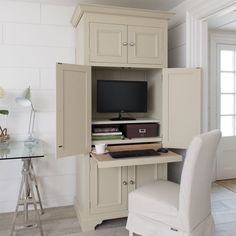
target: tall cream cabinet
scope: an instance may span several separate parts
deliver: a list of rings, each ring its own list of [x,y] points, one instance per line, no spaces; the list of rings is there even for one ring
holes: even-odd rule
[[[127,216],[128,202],[128,193],[149,182],[159,179],[167,179],[167,163],[181,161],[182,157],[172,152],[159,156],[148,158],[131,158],[113,159],[106,155],[94,155],[91,151],[94,145],[100,142],[107,143],[109,151],[116,150],[134,149],[138,147],[157,148],[163,145],[170,148],[186,148],[194,135],[200,132],[200,92],[201,82],[200,69],[166,69],[167,63],[167,20],[172,14],[164,12],[89,5],[82,4],[76,9],[71,22],[76,27],[77,41],[77,59],[78,65],[57,64],[57,157],[77,156],[77,173],[75,207],[80,224],[83,231],[92,230],[105,219],[119,218]],[[115,121],[108,120],[116,115],[111,113],[98,113],[96,107],[96,90],[97,80],[124,80],[147,81],[148,85],[148,103],[147,112],[132,114],[137,120]],[[92,140],[92,127],[102,125],[121,125],[133,123],[158,123],[160,127],[159,135],[155,137],[96,141]]]

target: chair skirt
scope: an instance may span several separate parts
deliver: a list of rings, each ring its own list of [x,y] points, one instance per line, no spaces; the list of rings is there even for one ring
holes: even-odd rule
[[[176,229],[175,227],[162,223],[146,217],[131,213],[129,213],[129,214],[126,227],[129,231],[143,236],[213,236],[215,227],[214,226],[214,221],[212,215],[210,215],[190,232],[186,232],[180,229]]]

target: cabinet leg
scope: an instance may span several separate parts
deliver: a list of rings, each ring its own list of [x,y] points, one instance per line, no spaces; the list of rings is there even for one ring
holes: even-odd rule
[[[129,236],[134,236],[133,232],[129,231]]]
[[[103,220],[99,219],[93,219],[91,220],[83,220],[85,221],[80,220],[80,223],[79,221],[81,228],[82,232],[93,231],[94,231],[96,226],[99,224],[101,224]]]

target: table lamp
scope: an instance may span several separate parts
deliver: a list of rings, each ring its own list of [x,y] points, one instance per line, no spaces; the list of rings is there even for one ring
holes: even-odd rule
[[[18,97],[15,99],[18,104],[25,107],[29,107],[31,108],[29,124],[28,133],[28,138],[24,141],[25,145],[30,146],[35,144],[36,143],[36,139],[35,139],[33,134],[34,128],[35,114],[35,110],[33,104],[31,100],[31,94],[30,87],[26,89],[23,95],[23,96]]]

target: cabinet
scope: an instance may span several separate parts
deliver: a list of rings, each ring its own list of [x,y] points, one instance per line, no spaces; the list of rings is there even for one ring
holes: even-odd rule
[[[88,5],[82,4],[76,9],[72,18],[72,23],[76,28],[77,42],[76,58],[79,65],[57,64],[57,157],[63,157],[77,155],[77,171],[75,208],[83,231],[91,230],[103,220],[127,216],[128,200],[128,193],[136,188],[154,180],[167,178],[167,163],[181,161],[181,156],[171,152],[160,157],[138,158],[133,158],[122,160],[115,160],[106,156],[101,160],[90,153],[92,148],[98,141],[92,141],[91,127],[95,124],[107,125],[113,123],[108,119],[117,115],[109,113],[99,114],[96,110],[96,86],[97,80],[139,80],[148,82],[148,108],[146,113],[135,113],[136,121],[129,121],[139,123],[151,122],[160,123],[160,133],[159,137],[113,140],[102,140],[111,148],[115,148],[129,144],[133,146],[142,144],[159,146],[163,144],[167,147],[182,148],[187,147],[192,137],[200,132],[200,69],[163,69],[167,64],[167,21],[172,14],[164,12],[114,7]],[[128,121],[118,121],[120,123],[128,123]]]
[[[114,24],[90,23],[90,62],[115,63],[137,64],[156,65],[164,65],[164,58],[165,50],[163,42],[164,36],[164,31],[163,27],[155,27],[133,26]]]
[[[77,35],[77,63],[96,66],[110,66],[133,67],[158,68],[167,67],[167,30],[168,19],[174,14],[167,12],[144,10],[104,6],[106,7],[81,4],[77,8],[72,18],[72,23],[76,29]]]

